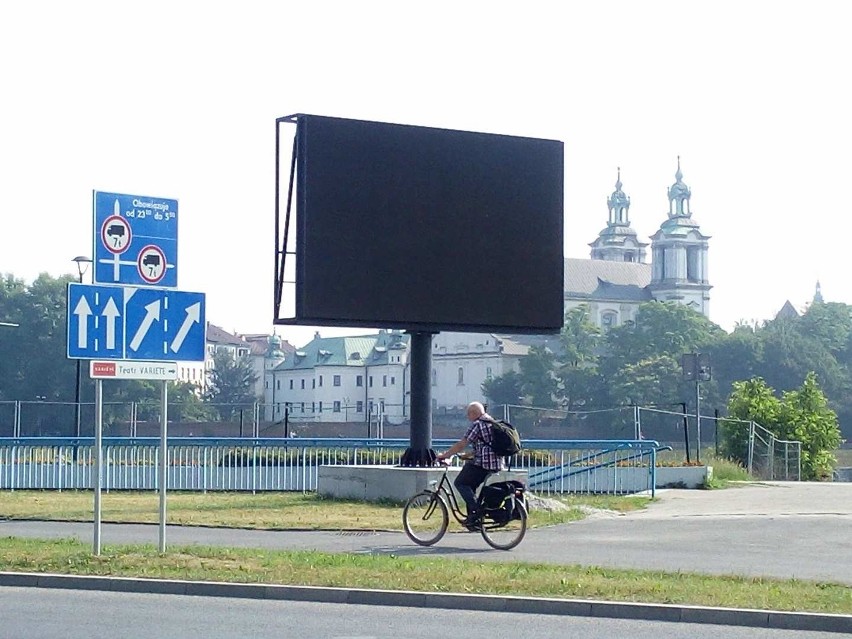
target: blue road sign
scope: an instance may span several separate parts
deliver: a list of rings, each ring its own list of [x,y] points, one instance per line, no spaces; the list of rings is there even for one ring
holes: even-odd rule
[[[100,284],[125,284],[139,286],[177,287],[177,218],[178,204],[177,200],[94,191],[93,196],[94,226],[94,258],[93,281]]]
[[[205,361],[206,308],[205,295],[201,293],[139,287],[77,284],[70,282],[67,295],[68,337],[67,357],[74,359],[116,359],[162,361]]]

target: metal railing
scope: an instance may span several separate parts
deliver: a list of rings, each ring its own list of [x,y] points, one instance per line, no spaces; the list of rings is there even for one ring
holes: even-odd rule
[[[319,467],[323,465],[397,465],[410,441],[399,439],[352,439],[334,438],[298,439],[170,438],[167,450],[166,490],[199,491],[316,491]],[[628,494],[654,490],[656,486],[655,452],[657,445],[654,441],[566,440],[536,440],[526,442],[524,450],[513,459],[512,469],[527,471],[531,488],[540,493],[587,493]],[[0,490],[35,490],[93,489],[96,450],[93,438],[0,438]],[[160,447],[158,438],[106,438],[102,441],[101,490],[157,490]],[[438,450],[448,448],[455,440],[435,439],[432,445]]]
[[[749,422],[748,458],[748,472],[755,477],[766,480],[801,481],[802,442],[779,439],[772,432],[753,421]]]

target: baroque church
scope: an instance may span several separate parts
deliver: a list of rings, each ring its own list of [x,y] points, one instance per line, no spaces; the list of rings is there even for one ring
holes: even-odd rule
[[[672,301],[684,304],[709,317],[708,246],[709,236],[703,234],[690,209],[691,189],[683,182],[679,156],[674,185],[668,188],[668,215],[650,239],[651,263],[646,262],[648,243],[641,242],[629,219],[630,199],[622,189],[619,169],[615,190],[607,200],[609,215],[606,226],[592,243],[590,259],[566,258],[564,272],[565,311],[583,304],[589,305],[592,320],[604,330],[633,320],[639,305],[647,300]]]

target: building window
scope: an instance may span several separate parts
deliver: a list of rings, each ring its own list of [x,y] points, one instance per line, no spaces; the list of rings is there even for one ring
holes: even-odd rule
[[[457,384],[460,385],[464,385],[464,371],[463,367],[459,367],[457,373],[458,373],[458,377]]]
[[[356,412],[358,413],[362,413],[363,411],[363,401],[357,401],[356,406]]]
[[[341,386],[341,376],[339,375],[334,375],[333,378],[333,386],[337,387]]]
[[[292,380],[289,380],[289,389],[292,390],[294,389],[294,380],[290,379]]]
[[[311,380],[312,382],[312,389],[315,389],[316,387],[316,380],[315,378]]]
[[[363,377],[362,375],[358,375],[356,378],[356,386],[358,387],[362,387],[363,385]]]
[[[314,413],[316,412],[316,407],[315,402],[312,402],[311,405],[311,412]]]
[[[321,387],[323,386],[323,379],[322,375],[319,375],[319,377],[318,386]]]
[[[392,386],[395,385],[395,377],[393,376],[391,376],[390,381],[390,383]]]
[[[338,413],[342,412],[341,411],[341,402],[339,401],[334,401],[333,404],[333,412]]]
[[[249,353],[248,349],[243,348],[239,348],[237,352],[238,357],[243,357],[248,355]]]
[[[372,400],[370,400],[368,404],[368,411],[371,415],[373,412],[373,410],[374,404]]]
[[[322,413],[323,411],[323,402],[321,401],[319,401],[319,413]]]
[[[281,381],[280,379],[276,381],[276,390],[280,390],[281,387],[280,382]]]
[[[301,402],[301,413],[305,413],[305,402]]]
[[[269,382],[268,379],[265,383],[265,389],[269,389],[270,385],[269,386]]]
[[[384,414],[385,410],[385,402],[382,398],[380,401],[379,408],[381,414]]]
[[[301,389],[305,389],[305,379],[301,379]]]
[[[373,385],[373,376],[369,376],[369,384],[368,382],[369,387],[372,387]]]
[[[383,375],[383,387],[387,387],[387,383],[388,379],[387,380],[387,375]]]

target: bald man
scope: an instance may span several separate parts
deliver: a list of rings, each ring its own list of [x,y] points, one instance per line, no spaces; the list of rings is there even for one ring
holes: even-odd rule
[[[476,498],[476,491],[490,474],[504,469],[503,460],[495,454],[491,447],[492,434],[489,422],[494,420],[486,413],[484,406],[479,402],[471,402],[467,408],[466,415],[471,424],[463,437],[448,450],[435,456],[439,460],[444,460],[462,451],[469,445],[473,446],[474,454],[473,459],[466,462],[453,483],[467,506],[468,517],[462,523],[470,529],[476,529],[480,515]]]

